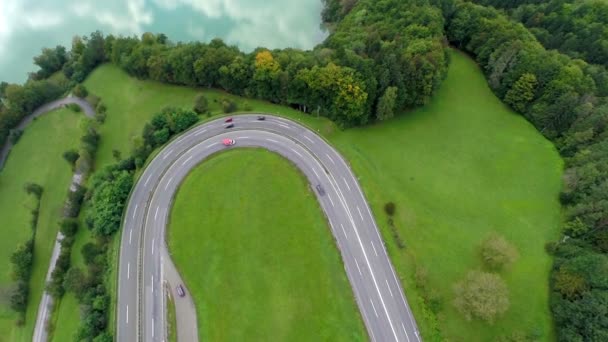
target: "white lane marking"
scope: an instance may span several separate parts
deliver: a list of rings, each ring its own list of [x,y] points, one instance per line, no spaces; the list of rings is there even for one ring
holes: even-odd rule
[[[163,158],[164,161],[173,151],[173,149],[172,149],[167,152],[166,153]]]
[[[331,196],[332,195],[328,194],[328,197],[332,205],[333,208],[335,206],[333,200],[332,201]]]
[[[394,337],[396,341],[400,341],[398,337],[387,308],[382,296],[381,292],[376,279],[368,257],[357,228],[356,224],[346,203],[346,200],[339,187],[335,188],[334,183],[337,184],[337,182],[331,173],[330,175],[329,173],[328,178],[331,176],[335,182],[330,182],[331,186],[342,196],[338,196],[338,198],[346,210],[347,215],[353,226],[359,245],[362,250],[365,260],[371,275],[376,290],[378,294],[381,301],[382,306],[386,315]],[[360,195],[365,198],[362,194]],[[412,319],[410,316],[410,320]]]
[[[152,337],[154,337],[154,318],[153,317],[151,322],[152,324]]]
[[[154,237],[152,240],[152,249],[151,253],[153,256],[154,252]]]
[[[408,341],[409,342],[410,340],[406,330],[403,323],[401,323],[402,327],[403,330],[406,335],[406,337]]]
[[[355,257],[354,261],[355,259],[356,266],[360,275],[362,276],[362,273],[358,263]]]
[[[364,219],[361,212],[359,207],[357,205],[357,209],[361,218],[362,222]]]
[[[314,141],[312,139],[305,135],[304,138],[308,140],[312,143],[314,144]]]
[[[133,214],[133,220],[135,217],[137,212],[138,206],[138,204],[136,204],[135,207]]]
[[[373,249],[376,256],[378,256],[378,254],[375,248],[373,241],[370,241],[371,244]]]
[[[131,244],[132,238],[132,233],[133,231],[131,227],[129,235],[129,244]]]
[[[151,279],[151,292],[154,293],[154,277],[152,274]]]
[[[348,236],[345,230],[343,225],[341,224],[343,223],[340,224],[343,232],[347,240],[348,240]]]
[[[349,185],[348,184],[348,183],[344,177],[343,176],[343,180],[349,191],[351,191],[351,189]]]
[[[152,174],[150,174],[147,178],[146,182],[145,182],[144,186],[148,186],[147,185],[151,178]]]
[[[240,139],[248,139],[251,137],[247,136],[243,136],[243,137],[238,138]]]
[[[377,318],[378,316],[378,314],[371,298],[370,297],[370,302],[374,311],[374,312]]]
[[[194,135],[197,136],[202,134],[207,131],[205,130],[207,129],[203,129],[201,130]]]
[[[318,179],[319,177],[319,176],[317,172],[316,172],[314,168],[312,169],[315,174]]]
[[[334,165],[336,165],[334,161],[329,154],[326,153],[326,155]]]
[[[165,191],[166,189],[167,191],[168,187],[172,181],[173,177],[171,177],[167,183],[165,187]]]
[[[194,156],[191,156],[185,160],[182,164],[182,166],[183,166],[190,161],[193,157]]]
[[[217,144],[217,142],[210,144],[205,147],[205,148],[209,148]]]
[[[126,324],[128,324],[129,320],[129,308],[127,304],[126,306]]]
[[[159,212],[159,207],[156,208],[155,217],[154,215],[155,220],[157,220],[158,210]]]
[[[294,149],[292,149],[292,151],[302,158],[303,156],[298,152]]]
[[[393,294],[390,288],[390,286],[387,279],[385,278],[386,283],[390,294],[391,294],[391,297],[393,297]]]
[[[279,123],[277,124],[285,128],[289,128],[291,127],[285,124]]]
[[[130,277],[130,263],[128,263],[127,272],[127,279],[131,278]]]
[[[278,143],[278,141],[268,138],[265,139],[265,140],[276,143]]]

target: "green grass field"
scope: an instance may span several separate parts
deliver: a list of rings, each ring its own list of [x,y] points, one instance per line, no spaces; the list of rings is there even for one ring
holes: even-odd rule
[[[544,243],[557,237],[561,210],[556,197],[560,189],[561,161],[553,146],[520,116],[507,109],[490,91],[479,68],[470,59],[459,53],[452,53],[452,62],[448,76],[434,100],[427,106],[384,123],[363,128],[340,131],[329,121],[308,116],[287,108],[253,100],[246,100],[253,110],[277,113],[300,121],[320,132],[345,155],[359,177],[386,241],[392,259],[403,281],[411,305],[426,341],[438,340],[439,335],[453,341],[488,341],[513,331],[541,333],[541,340],[551,340],[553,336],[548,305],[548,271],[552,259],[543,251]],[[190,107],[198,90],[132,79],[114,66],[104,65],[93,72],[86,82],[89,91],[100,96],[108,106],[108,117],[102,129],[102,143],[97,166],[111,162],[113,148],[129,154],[132,139],[140,134],[144,122],[165,105]],[[475,251],[479,243],[489,232],[500,232],[518,248],[520,257],[511,270],[503,274],[511,290],[511,307],[504,317],[491,326],[477,322],[465,322],[451,306],[453,284],[470,269],[482,267]],[[427,268],[429,275],[428,288],[438,293],[444,307],[435,315],[424,306],[413,281],[415,266]],[[382,207],[387,200],[397,203],[396,228],[408,247],[402,250],[397,248],[390,233]],[[215,114],[219,111],[212,99],[227,95],[221,92],[205,90]],[[68,311],[58,317],[58,322],[78,319],[78,312]]]
[[[68,163],[62,159],[62,153],[67,149],[77,147],[80,135],[79,121],[83,116],[68,110],[62,109],[48,114],[36,120],[25,130],[23,135],[12,151],[4,168],[0,173],[0,214],[1,218],[0,243],[0,296],[0,341],[30,341],[38,306],[45,284],[44,280],[48,268],[50,256],[58,228],[57,223],[61,216],[61,211],[68,189],[72,173]],[[16,316],[8,305],[8,288],[11,283],[9,258],[18,244],[22,243],[31,236],[30,221],[34,200],[23,191],[23,185],[28,182],[36,182],[44,187],[37,230],[32,278],[30,284],[30,294],[25,326],[18,328],[14,323]]]
[[[217,155],[196,168],[184,182],[175,198],[168,234],[169,248],[197,304],[200,341],[361,341],[367,337],[334,240],[314,196],[306,181],[289,162],[270,152],[263,150],[238,150]]]

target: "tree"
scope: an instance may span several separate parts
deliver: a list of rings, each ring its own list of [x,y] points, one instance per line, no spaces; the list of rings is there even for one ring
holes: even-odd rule
[[[73,94],[74,95],[80,98],[84,98],[87,97],[88,93],[88,91],[84,85],[80,84],[79,84],[75,86],[72,92]]]
[[[554,279],[554,288],[562,294],[566,298],[570,300],[580,297],[583,293],[589,289],[588,285],[584,277],[581,275],[571,271],[564,267],[561,267],[558,272],[553,275]]]
[[[535,75],[530,73],[525,73],[517,80],[513,86],[507,93],[504,100],[508,104],[514,109],[519,112],[523,112],[530,101],[534,99],[535,91],[537,84],[537,80]]]
[[[479,271],[470,271],[463,280],[457,283],[454,287],[454,291],[455,297],[453,303],[457,310],[468,320],[475,318],[488,322],[491,324],[498,318],[507,311],[509,304],[509,296],[507,287],[505,283],[498,275]]]
[[[42,195],[44,190],[43,187],[38,184],[34,183],[27,183],[24,188],[24,189],[28,194],[36,196],[38,198],[40,198]]]
[[[383,121],[392,118],[394,115],[395,106],[395,102],[397,97],[397,87],[387,87],[382,97],[380,97],[377,107],[376,113],[376,117],[379,121]]]
[[[225,98],[221,100],[222,109],[224,113],[231,113],[237,110],[237,106],[235,102],[233,100]]]
[[[76,267],[71,267],[66,273],[64,277],[63,283],[63,287],[68,291],[72,292],[77,298],[81,298],[87,289],[87,285],[84,273],[80,268]]]
[[[73,168],[80,155],[79,154],[75,149],[71,149],[66,151],[63,153],[63,158],[70,163],[70,164]]]
[[[208,105],[208,101],[206,97],[202,93],[197,95],[195,98],[195,103],[193,109],[197,114],[200,114],[205,113],[209,110]]]
[[[54,49],[44,48],[42,50],[42,54],[38,56],[34,57],[34,64],[38,65],[40,68],[37,75],[41,78],[46,78],[48,77],[57,71],[61,70],[63,66],[67,60],[67,53],[65,47],[58,45]]]
[[[517,250],[502,236],[495,234],[490,234],[482,243],[480,252],[482,260],[487,267],[492,270],[500,270],[512,264],[517,259],[518,255]]]

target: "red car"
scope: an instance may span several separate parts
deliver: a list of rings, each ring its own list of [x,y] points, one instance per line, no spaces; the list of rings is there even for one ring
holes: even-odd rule
[[[233,122],[233,118],[231,116],[229,119],[228,117],[225,121],[225,123],[228,123]]]
[[[227,139],[223,139],[222,142],[224,146],[231,146],[235,144],[235,140],[233,139],[225,138]]]

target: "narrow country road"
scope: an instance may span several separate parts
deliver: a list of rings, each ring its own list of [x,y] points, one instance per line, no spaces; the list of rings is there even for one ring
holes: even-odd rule
[[[162,149],[143,172],[132,192],[124,217],[118,274],[117,337],[118,342],[147,341],[165,341],[167,334],[164,284],[170,283],[172,291],[180,276],[166,258],[165,230],[173,198],[180,184],[193,168],[211,155],[227,149],[243,147],[261,147],[277,153],[293,162],[307,178],[326,216],[341,254],[352,289],[371,341],[420,341],[419,332],[381,238],[373,216],[355,176],[339,153],[324,140],[312,131],[292,121],[268,115],[265,121],[258,121],[256,115],[239,115],[234,117],[235,128],[226,129],[222,118],[191,129],[175,139]],[[177,310],[178,336],[197,336],[196,312],[188,293],[187,298],[175,297],[181,308]],[[223,146],[221,140],[225,138],[235,139],[236,145],[229,147]],[[317,186],[324,188],[322,194],[317,190]]]
[[[91,105],[84,99],[76,97],[67,97],[47,103],[38,108],[31,114],[25,117],[13,130],[24,130],[34,119],[51,111],[69,104],[77,104],[82,109],[86,116],[91,117],[95,117],[95,111]],[[0,170],[2,170],[10,152],[13,146],[8,136],[0,152]]]

